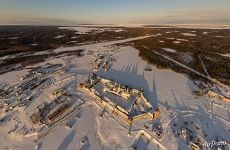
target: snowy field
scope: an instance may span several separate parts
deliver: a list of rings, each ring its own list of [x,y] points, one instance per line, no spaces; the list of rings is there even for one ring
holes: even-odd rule
[[[93,27],[87,26],[89,27],[85,26],[79,26],[77,27],[59,27],[59,29],[66,29],[76,31],[77,34],[87,34],[91,32],[98,33],[106,31],[121,32],[125,31],[124,30],[119,28],[115,28],[109,27],[105,28]],[[56,36],[58,37],[54,37],[56,38],[60,38],[63,36]]]
[[[201,142],[209,141],[219,139],[224,140],[230,143],[230,117],[229,108],[225,108],[216,103],[206,96],[196,97],[192,92],[198,89],[194,82],[186,76],[175,72],[171,70],[161,70],[149,64],[140,58],[138,50],[130,46],[115,46],[112,44],[117,44],[149,37],[150,36],[148,36],[129,39],[71,47],[62,48],[58,48],[53,52],[70,51],[77,49],[84,49],[84,55],[80,57],[70,56],[64,56],[57,58],[51,58],[36,66],[41,66],[48,63],[53,64],[62,64],[63,66],[58,72],[45,76],[52,79],[52,84],[39,91],[32,91],[32,93],[37,93],[37,97],[32,101],[30,105],[22,110],[16,107],[7,112],[0,108],[0,149],[35,150],[53,150],[57,149],[80,150],[108,150],[112,149],[123,150],[134,149],[134,147],[139,150],[146,149],[150,150],[155,149],[164,150],[179,149],[184,150],[189,149],[187,141],[181,138],[178,134],[183,127],[194,132]],[[145,120],[134,123],[132,127],[127,126],[119,117],[94,103],[90,95],[79,90],[77,84],[86,81],[93,69],[93,62],[99,55],[108,56],[114,58],[109,70],[105,71],[102,67],[95,73],[99,76],[136,88],[143,88],[145,94],[154,108],[159,108],[161,112],[160,119],[154,120]],[[82,101],[84,104],[79,107],[79,111],[74,112],[71,116],[58,123],[52,130],[48,128],[49,133],[38,140],[36,136],[42,129],[36,126],[31,122],[30,117],[35,110],[37,106],[45,102],[51,103],[54,99],[51,93],[56,89],[64,87],[72,96],[74,102]],[[23,71],[11,72],[0,76],[0,81],[12,85],[20,83],[19,79],[27,74],[29,70],[21,70]],[[163,137],[159,140],[150,129],[156,123],[163,127]],[[96,28],[74,27],[61,27],[61,29],[72,29],[81,34],[86,34]],[[34,129],[34,134],[26,136],[20,133],[23,128]],[[165,48],[163,50],[173,53],[177,50]],[[185,33],[184,36],[195,36],[195,33]],[[151,71],[146,71],[146,66],[151,67]],[[123,32],[123,30],[119,29],[114,32]]]

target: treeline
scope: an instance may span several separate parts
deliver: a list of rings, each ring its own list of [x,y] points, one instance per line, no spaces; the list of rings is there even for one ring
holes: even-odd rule
[[[145,60],[155,65],[160,68],[164,68],[171,69],[176,72],[183,73],[188,75],[192,78],[195,79],[199,79],[206,80],[206,79],[182,67],[166,59],[161,56],[157,55],[150,50],[152,50],[156,51],[177,61],[205,75],[206,75],[206,72],[205,72],[201,62],[202,60],[210,76],[225,84],[230,85],[230,59],[212,51],[202,50],[204,49],[199,46],[201,45],[193,42],[188,42],[189,44],[185,44],[181,43],[176,45],[166,40],[165,41],[164,43],[160,43],[157,38],[153,37],[154,38],[149,38],[136,41],[134,45],[139,51],[139,55]],[[166,50],[163,50],[163,48],[170,48],[174,50],[175,50],[175,52],[171,52]],[[146,47],[150,48],[148,49],[144,48]],[[186,50],[182,49],[186,47]]]
[[[140,45],[134,45],[137,50],[138,48],[139,52],[139,56],[144,60],[151,64],[154,64],[157,68],[162,69],[170,69],[176,72],[186,74],[190,77],[194,79],[201,79],[206,80],[206,79],[200,76],[195,73],[192,72],[187,69],[184,68],[177,64],[172,62],[173,61],[168,60],[161,56],[156,54],[149,50],[145,48]]]
[[[227,83],[225,84],[230,85],[230,58],[225,57],[221,56],[215,56],[212,54],[208,53],[204,53],[201,57],[205,65],[210,76],[214,78],[223,83]]]
[[[141,36],[148,34],[154,34],[158,31],[144,28],[117,28],[125,31],[119,32],[110,31],[98,32],[93,32],[86,34],[79,34],[75,31],[66,29],[60,29],[54,26],[41,27],[31,26],[0,26],[0,57],[9,55],[13,55],[23,53],[32,53],[38,51],[43,51],[57,48],[63,46],[73,46],[82,43],[94,42],[92,43],[107,41],[123,39]],[[61,35],[64,37],[58,38],[54,38]],[[70,42],[74,40],[76,42]],[[105,28],[100,28],[103,29]]]

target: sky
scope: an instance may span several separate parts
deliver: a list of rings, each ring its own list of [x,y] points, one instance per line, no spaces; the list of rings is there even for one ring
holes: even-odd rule
[[[230,25],[230,0],[0,0],[0,24],[19,24],[42,25],[65,25],[88,24],[221,24]]]

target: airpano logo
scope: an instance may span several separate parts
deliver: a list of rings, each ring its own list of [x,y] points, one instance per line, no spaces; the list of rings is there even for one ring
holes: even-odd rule
[[[213,141],[207,141],[202,144],[202,147],[208,147],[221,146],[227,145],[227,142],[225,141],[217,141],[211,140]]]

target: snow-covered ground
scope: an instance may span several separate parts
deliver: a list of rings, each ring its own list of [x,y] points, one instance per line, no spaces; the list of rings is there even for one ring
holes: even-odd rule
[[[198,36],[196,34],[192,33],[181,33],[182,35],[187,36],[193,36],[191,37]]]
[[[230,59],[230,54],[221,54],[222,56],[229,57]]]
[[[53,37],[57,39],[64,37],[64,35],[59,35],[57,36]]]
[[[111,149],[126,150],[131,148],[135,145],[140,149],[167,149],[181,149],[185,150],[189,148],[186,142],[176,134],[183,127],[193,131],[198,135],[202,142],[207,141],[216,140],[217,137],[230,143],[230,136],[229,132],[230,124],[229,108],[225,108],[206,96],[197,97],[192,92],[198,89],[194,82],[186,76],[175,72],[171,70],[161,70],[152,65],[152,71],[146,71],[145,69],[148,63],[140,58],[138,50],[130,46],[119,47],[112,45],[148,37],[148,36],[129,39],[108,42],[56,49],[54,52],[66,51],[70,51],[78,49],[85,49],[83,57],[67,56],[63,56],[59,58],[51,58],[44,62],[37,65],[38,66],[48,63],[55,64],[62,64],[63,66],[58,72],[47,76],[52,79],[52,84],[44,88],[37,91],[33,91],[37,96],[28,107],[23,110],[15,109],[11,111],[5,112],[0,109],[0,119],[4,118],[4,124],[0,124],[0,149],[37,149],[41,150],[52,149],[56,149],[60,150],[65,149],[71,150],[80,149],[85,150],[89,149],[92,150]],[[146,96],[154,108],[160,108],[160,119],[154,120],[141,120],[133,124],[132,127],[127,126],[117,115],[112,113],[105,108],[101,108],[94,102],[89,94],[79,90],[77,84],[86,80],[93,69],[93,62],[99,55],[108,56],[114,59],[108,72],[101,68],[96,72],[98,75],[135,88],[143,88]],[[76,113],[61,122],[52,130],[46,135],[38,140],[36,140],[36,136],[32,136],[26,137],[19,133],[18,129],[25,127],[37,129],[31,122],[30,117],[35,110],[37,106],[45,102],[52,102],[54,98],[51,93],[56,89],[65,87],[73,96],[76,101],[83,101],[84,103]],[[9,83],[11,85],[18,83],[16,79],[21,77],[28,73],[28,69],[17,72],[11,72],[0,76],[0,81]],[[154,135],[151,129],[154,123],[161,125],[163,129],[163,136],[160,140]],[[8,133],[16,127],[16,132]],[[176,52],[176,50],[170,50],[170,52]],[[84,30],[79,32],[89,32]],[[169,51],[168,48],[163,50]]]
[[[176,51],[176,50],[168,48],[161,48],[164,50],[168,52],[175,53]]]
[[[178,41],[188,42],[190,40],[184,39],[175,39]]]
[[[173,41],[174,44],[180,44],[182,42],[180,41]]]
[[[86,34],[94,30],[97,30],[99,28],[85,27],[59,27],[59,29],[66,29],[70,30],[77,31],[78,34]]]
[[[95,27],[89,26],[77,26],[75,27],[59,27],[59,29],[66,29],[76,31],[76,33],[81,34],[87,34],[91,32],[95,32],[98,33],[106,31],[121,32],[125,31],[125,30],[118,28],[106,27],[100,28],[98,28],[102,26]]]
[[[13,39],[18,39],[20,37],[12,37],[8,39],[15,40]]]

